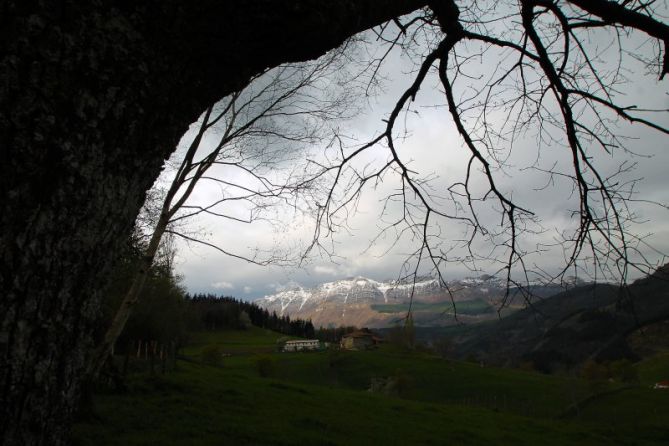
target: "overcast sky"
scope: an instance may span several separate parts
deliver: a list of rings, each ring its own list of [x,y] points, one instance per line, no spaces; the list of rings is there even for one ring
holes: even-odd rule
[[[307,286],[360,274],[378,280],[398,277],[403,263],[419,245],[410,237],[404,237],[391,249],[395,237],[389,234],[379,240],[368,250],[370,243],[384,225],[400,214],[402,207],[390,204],[382,218],[384,198],[395,191],[400,183],[396,175],[387,175],[376,188],[366,187],[358,202],[356,214],[349,214],[346,227],[325,241],[337,257],[322,256],[316,251],[301,264],[290,267],[260,266],[224,255],[208,246],[179,243],[177,270],[189,292],[209,292],[251,299],[262,297],[295,282]],[[570,210],[575,208],[571,184],[557,179],[550,184],[546,175],[531,167],[550,168],[568,166],[569,156],[559,144],[539,143],[536,131],[529,127],[513,142],[512,151],[506,155],[505,170],[497,172],[498,184],[517,203],[532,210],[541,220],[542,233],[522,240],[528,250],[536,243],[552,243],[556,233],[574,223]],[[397,129],[406,129],[411,133],[397,146],[400,155],[419,178],[431,178],[435,197],[443,196],[446,186],[462,179],[469,156],[445,107],[444,94],[436,87],[436,78],[430,77],[409,112],[403,116]],[[282,222],[277,225],[262,221],[246,224],[219,217],[201,216],[189,222],[189,229],[197,232],[198,236],[231,252],[251,257],[256,249],[296,255],[313,237],[314,221],[309,216],[298,214],[287,208],[271,210]],[[623,178],[627,180],[639,179],[635,198],[669,203],[667,168],[669,164],[669,146],[665,135],[636,126],[622,126],[619,131],[632,138],[625,142],[630,151],[643,155],[634,157],[617,149],[608,154],[601,150],[590,151],[603,174],[611,174],[625,159],[638,165]],[[352,119],[337,123],[340,132],[360,142],[370,140],[384,128],[384,122],[396,101],[412,81],[414,66],[411,58],[396,51],[383,65],[381,73],[386,77],[381,90],[355,104],[363,110]],[[631,81],[620,95],[621,105],[638,105],[650,108],[669,109],[669,81],[659,82],[655,77],[645,75],[640,64],[631,64],[627,76]],[[640,222],[633,228],[637,234],[650,234],[646,241],[660,252],[669,252],[669,216],[667,210],[659,206],[635,203],[634,210]],[[529,262],[549,271],[556,271],[564,262],[562,250],[555,248],[527,258]],[[442,271],[449,278],[494,272],[497,264],[477,263],[481,272],[472,272],[462,264],[451,264]],[[208,183],[199,185],[190,203],[203,205],[220,197],[221,187]],[[370,150],[356,163],[360,169],[368,163],[375,167],[388,160],[388,149],[380,146]],[[492,57],[472,64],[469,74],[478,76],[494,70],[498,61]],[[439,237],[446,243],[462,236],[462,228],[455,224],[443,223]],[[483,210],[480,214],[493,226],[500,218],[497,205]],[[278,166],[283,168],[299,166],[306,155],[296,151],[299,155]],[[217,174],[242,183],[247,180],[229,171],[219,170]],[[239,216],[245,215],[246,207],[227,207],[226,212]],[[652,261],[662,262],[662,255],[644,248]],[[316,143],[309,156],[316,159],[324,150]],[[473,247],[485,253],[490,247],[481,241]],[[655,120],[669,126],[666,113]],[[484,177],[475,175],[475,180],[483,186]],[[192,135],[186,134],[181,146],[188,143]],[[650,46],[639,46],[639,51],[650,51]],[[461,93],[466,94],[468,88],[462,87]],[[363,50],[374,51],[374,45]]]

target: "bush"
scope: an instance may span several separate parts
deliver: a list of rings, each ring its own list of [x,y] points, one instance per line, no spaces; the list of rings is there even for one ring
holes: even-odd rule
[[[598,363],[591,359],[587,359],[583,365],[581,371],[581,377],[588,381],[588,386],[591,393],[596,394],[605,390],[606,386],[606,380],[610,377],[607,365]]]
[[[387,332],[386,343],[402,350],[414,350],[416,346],[416,337],[414,324],[412,315],[409,314],[402,325],[397,323]]]
[[[637,382],[639,381],[637,369],[633,364],[633,363],[626,359],[623,359],[612,362],[610,365],[610,371],[613,378],[622,382],[628,383]]]
[[[397,369],[394,377],[395,391],[397,395],[403,398],[407,398],[410,392],[413,388],[414,384],[412,376],[403,370]]]
[[[480,362],[476,355],[473,353],[469,353],[465,359],[466,362],[473,363],[478,363]]]
[[[433,349],[436,354],[443,358],[449,358],[453,355],[455,350],[455,346],[452,340],[448,337],[444,337],[437,340],[433,343]]]
[[[632,362],[627,359],[621,359],[613,362],[607,361],[599,363],[589,359],[584,364],[582,370],[582,377],[590,381],[595,381],[614,380],[627,383],[638,382],[638,373],[636,368]]]
[[[581,371],[581,375],[585,380],[592,381],[601,381],[606,380],[609,376],[608,368],[605,364],[601,364],[591,359],[587,359],[583,365]]]
[[[256,361],[256,365],[258,372],[261,377],[270,377],[274,375],[276,371],[276,366],[275,362],[272,358],[268,357],[261,357]]]
[[[518,365],[518,369],[525,371],[531,372],[535,372],[536,368],[534,362],[531,360],[527,360],[520,362]]]
[[[330,350],[328,353],[328,365],[331,369],[335,369],[340,367],[344,364],[346,356],[342,354],[339,350]]]
[[[290,340],[290,338],[286,336],[281,336],[283,337],[278,338],[276,342],[277,351],[280,352],[282,352],[285,345],[288,340]]]
[[[222,364],[223,353],[220,346],[216,345],[211,345],[202,350],[200,357],[202,362],[209,365],[216,366],[221,366]]]

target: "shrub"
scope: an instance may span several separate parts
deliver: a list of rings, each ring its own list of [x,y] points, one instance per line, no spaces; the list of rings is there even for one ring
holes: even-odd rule
[[[268,357],[261,357],[256,361],[256,365],[258,372],[261,377],[269,377],[274,375],[276,370],[276,366],[275,362],[272,358]]]
[[[446,337],[442,337],[433,343],[433,349],[436,354],[443,358],[450,358],[453,354],[455,350],[455,347],[453,342],[450,338]]]
[[[617,380],[628,383],[635,382],[639,382],[638,373],[636,367],[634,367],[633,363],[626,359],[622,359],[612,362],[610,365],[610,369],[612,377]]]
[[[408,373],[401,369],[395,371],[395,376],[391,378],[393,384],[392,389],[398,396],[403,398],[407,398],[414,385],[413,379]]]
[[[276,342],[276,347],[278,352],[282,352],[285,345],[288,340],[290,340],[290,338],[286,336],[281,336],[283,337],[278,338]]]
[[[338,368],[343,365],[345,360],[345,356],[338,350],[330,350],[328,353],[328,364],[331,369],[335,369]]]
[[[216,366],[221,366],[222,362],[223,354],[220,346],[216,345],[212,345],[203,349],[200,356],[202,362],[209,365]]]
[[[520,362],[518,365],[518,369],[531,372],[537,371],[534,362],[531,360],[527,360]]]
[[[480,362],[476,355],[473,353],[469,353],[465,359],[466,362],[474,363],[478,363]]]
[[[605,390],[606,386],[606,381],[610,376],[608,366],[603,363],[598,363],[591,359],[587,359],[581,368],[581,377],[588,381],[588,386],[591,393],[596,394]]]
[[[606,380],[609,376],[608,367],[604,364],[598,363],[592,359],[587,359],[583,365],[581,371],[581,375],[585,380],[592,381],[601,381]]]

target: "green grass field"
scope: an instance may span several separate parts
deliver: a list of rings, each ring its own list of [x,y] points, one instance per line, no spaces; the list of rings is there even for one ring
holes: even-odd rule
[[[496,311],[495,308],[483,300],[477,299],[478,300],[460,301],[455,303],[455,307],[458,314],[469,315],[473,315],[489,313]],[[419,302],[414,302],[411,306],[412,311],[418,312],[421,311],[428,311],[436,313],[454,314],[453,306],[452,302],[425,303]],[[370,307],[376,311],[382,313],[406,313],[409,309],[409,303],[404,304],[374,304]]]
[[[669,392],[651,390],[646,382],[630,387],[608,382],[598,387],[606,393],[591,399],[591,385],[581,380],[514,370],[483,367],[477,364],[447,361],[426,353],[401,351],[388,347],[366,352],[343,352],[275,353],[275,347],[279,334],[255,328],[245,332],[198,333],[193,338],[193,345],[184,350],[188,360],[179,361],[177,369],[164,375],[135,374],[128,377],[128,390],[123,393],[99,393],[95,398],[94,409],[75,426],[73,441],[79,445],[237,445],[318,445],[507,444],[511,445],[618,444],[664,444],[669,435]],[[217,345],[228,354],[218,368],[198,363],[201,351],[209,345]],[[398,385],[390,392],[368,392],[372,378],[392,378]],[[667,365],[669,358],[660,358],[652,363],[640,364],[639,374],[644,375]],[[565,410],[578,401],[586,401],[577,411],[564,416]]]

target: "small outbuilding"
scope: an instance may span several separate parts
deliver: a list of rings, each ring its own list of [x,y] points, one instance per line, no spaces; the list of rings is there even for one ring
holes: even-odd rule
[[[364,350],[372,348],[382,342],[382,339],[378,337],[367,328],[365,328],[349,333],[343,336],[340,343],[340,348],[348,350]]]
[[[309,340],[294,340],[286,341],[282,349],[283,352],[291,352],[307,350],[318,350],[320,347],[320,341],[316,339],[311,339]]]

